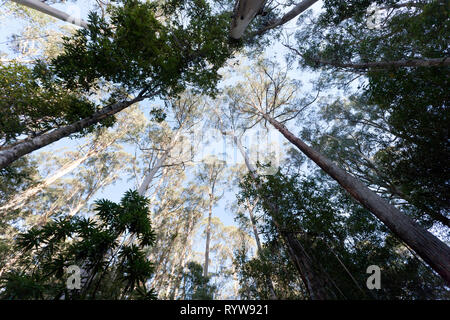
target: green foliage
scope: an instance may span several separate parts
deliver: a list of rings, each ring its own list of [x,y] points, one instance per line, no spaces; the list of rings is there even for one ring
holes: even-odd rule
[[[58,218],[40,227],[34,227],[17,237],[16,246],[22,255],[21,261],[15,267],[2,277],[3,299],[78,299],[116,299],[120,298],[149,299],[156,299],[155,291],[146,289],[146,283],[153,274],[153,265],[147,259],[144,250],[155,243],[155,235],[148,218],[148,200],[138,195],[136,191],[127,191],[119,203],[115,203],[108,200],[98,200],[95,209],[97,215],[93,218]],[[66,285],[67,275],[65,269],[71,265],[78,265],[83,271],[80,290],[67,290]],[[136,242],[126,243],[127,236],[136,238]]]
[[[195,262],[189,262],[187,265],[188,271],[183,273],[184,289],[184,299],[191,300],[211,300],[214,298],[214,294],[216,290],[215,286],[209,283],[210,281],[210,277],[203,277],[203,268],[199,263]]]
[[[10,196],[14,195],[32,185],[37,172],[34,161],[24,157],[15,162],[9,166],[5,168],[0,169],[0,204],[7,200]]]
[[[95,111],[95,105],[79,95],[76,91],[68,91],[62,88],[49,73],[45,66],[41,64],[36,65],[33,69],[16,64],[0,65],[0,143],[7,144],[16,141],[18,137],[23,135],[30,136],[34,136],[50,130],[56,127],[71,123],[82,118],[86,117]]]
[[[207,2],[202,0],[171,1],[161,4],[157,2],[142,2],[135,0],[117,1],[108,7],[109,19],[99,16],[95,11],[89,14],[89,27],[78,30],[73,36],[65,37],[62,46],[62,53],[47,64],[40,60],[32,69],[21,65],[13,64],[0,66],[0,143],[9,144],[22,135],[33,137],[62,126],[90,116],[99,108],[91,96],[100,93],[101,97],[100,105],[110,105],[138,92],[146,98],[176,96],[188,87],[195,91],[214,95],[217,91],[216,85],[220,78],[218,71],[230,56],[235,46],[228,43],[228,33],[229,13],[213,13]],[[114,123],[114,117],[110,116],[95,125],[79,130],[82,135],[92,131],[97,127],[110,126]],[[160,109],[151,112],[158,121],[166,116]]]
[[[294,266],[290,260],[283,245],[277,239],[271,242],[266,242],[262,250],[258,252],[258,256],[251,258],[248,257],[248,249],[243,247],[235,251],[234,265],[236,268],[240,286],[239,293],[241,299],[247,299],[251,300],[260,299],[271,299],[273,298],[269,289],[268,278],[275,284],[274,288],[276,297],[283,300],[296,300],[307,299],[307,294],[303,284],[299,277],[295,276],[297,272]]]
[[[304,287],[298,283],[300,275],[291,273],[292,283],[283,278],[283,270],[295,270],[281,238],[281,232],[294,233],[313,262],[314,269],[328,279],[338,299],[417,299],[444,298],[446,294],[442,280],[437,277],[389,233],[387,229],[366,210],[362,208],[335,184],[319,179],[308,179],[295,176],[289,176],[279,171],[276,175],[261,177],[256,182],[248,175],[241,182],[240,202],[246,199],[252,202],[259,198],[257,208],[264,216],[266,222],[260,226],[260,231],[266,239],[266,250],[278,250],[276,254],[264,252],[259,256],[249,260],[243,259],[242,252],[237,254],[240,267],[240,279],[244,296],[251,298],[258,297],[262,298],[267,296],[267,287],[264,282],[268,276],[281,281],[282,285],[274,287],[276,292],[280,297],[292,298],[305,296]],[[383,286],[375,294],[366,288],[366,268],[372,264],[380,266],[382,270]]]
[[[352,0],[348,1],[342,0],[324,0],[324,4],[325,12],[321,16],[321,23],[332,23],[337,25],[347,19],[351,18],[361,22],[365,17],[366,11],[369,6],[375,3],[377,5],[383,5],[388,6],[393,4],[398,1],[392,0],[379,0],[375,1],[369,0]]]
[[[435,68],[422,68],[397,70],[394,74],[388,71],[371,74],[370,82],[368,86],[369,102],[376,104],[389,114],[388,123],[393,133],[399,138],[393,146],[380,151],[377,156],[382,167],[387,171],[394,182],[401,188],[403,192],[411,197],[413,203],[422,209],[432,210],[444,214],[450,210],[450,186],[448,182],[450,178],[450,171],[447,164],[450,157],[450,147],[447,126],[450,120],[449,97],[447,91],[449,85],[448,68],[433,67]]]
[[[358,101],[352,112],[333,115],[342,119],[354,128],[353,132],[342,128],[353,136],[370,136],[381,122],[385,131],[376,148],[367,155],[373,156],[373,164],[381,180],[388,181],[397,192],[390,191],[392,196],[402,198],[422,212],[425,218],[431,217],[430,223],[439,221],[448,226],[450,172],[447,164],[450,153],[448,130],[449,113],[448,104],[449,66],[417,67],[390,67],[355,70],[341,65],[373,62],[385,62],[415,59],[443,58],[449,55],[447,40],[449,32],[448,5],[447,1],[415,1],[406,6],[395,1],[376,1],[381,7],[388,8],[389,16],[383,21],[380,29],[368,29],[365,11],[371,1],[325,1],[325,12],[296,34],[302,66],[316,70],[320,68],[325,72],[322,83],[335,84],[340,87],[345,86],[358,72],[364,75],[352,100]],[[357,121],[369,119],[373,125],[367,125],[362,129],[355,121],[354,112],[362,116]],[[350,162],[356,163],[348,153],[338,161],[345,165]],[[362,137],[357,144],[367,144]],[[387,144],[385,138],[387,133],[391,138]],[[335,123],[335,128],[342,127],[342,123]],[[345,139],[339,139],[339,143],[346,144]],[[327,121],[332,121],[329,113]],[[369,178],[365,173],[363,179]]]
[[[79,30],[73,37],[65,38],[63,53],[54,60],[52,64],[56,74],[62,79],[67,88],[79,88],[88,91],[97,89],[103,80],[125,87],[129,92],[148,90],[150,95],[178,94],[185,89],[188,85],[211,93],[216,91],[215,85],[219,79],[217,71],[231,54],[231,48],[228,44],[227,31],[227,14],[213,15],[208,4],[203,0],[187,1],[177,1],[161,6],[154,2],[141,2],[134,0],[124,0],[109,8],[111,18],[109,22],[92,12],[89,17],[89,28]],[[179,18],[183,14],[184,19]]]

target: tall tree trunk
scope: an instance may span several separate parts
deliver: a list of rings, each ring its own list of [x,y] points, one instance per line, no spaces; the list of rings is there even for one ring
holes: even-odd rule
[[[59,169],[51,175],[36,185],[32,187],[17,195],[9,201],[0,207],[0,213],[5,212],[9,210],[14,210],[19,209],[25,205],[26,201],[38,193],[52,184],[57,180],[62,177],[71,172],[79,166],[85,161],[96,154],[100,152],[100,150],[89,150],[85,155],[70,162],[64,165]]]
[[[251,36],[261,35],[268,31],[284,24],[288,22],[296,17],[305,11],[318,1],[319,0],[304,0],[299,3],[291,10],[279,19],[266,26],[259,30],[251,34]]]
[[[203,274],[205,278],[208,276],[209,257],[210,247],[211,225],[212,211],[213,199],[214,195],[210,192],[209,199],[209,210],[207,226],[206,233],[206,239],[205,254],[205,258]]]
[[[164,164],[169,155],[171,150],[173,149],[179,138],[181,134],[182,127],[180,127],[177,131],[175,135],[169,145],[158,160],[157,160],[155,165],[145,176],[139,188],[138,189],[138,193],[143,196],[144,196],[149,187],[150,183],[153,179],[155,175],[158,171]]]
[[[254,18],[263,8],[265,4],[266,0],[236,0],[235,8],[234,10],[230,34],[233,39],[240,39],[245,31],[249,24]]]
[[[395,235],[409,246],[426,262],[450,284],[450,248],[436,237],[426,230],[421,227],[410,218],[402,213],[396,208],[380,197],[374,192],[369,189],[360,181],[337,166],[331,161],[310,147],[301,140],[295,136],[282,124],[265,114],[262,116],[269,122],[285,137],[309,158],[313,161],[335,180],[357,200],[383,222]]]
[[[317,272],[313,268],[312,262],[306,253],[302,245],[292,233],[288,233],[284,231],[275,219],[276,208],[272,203],[268,203],[271,209],[273,220],[278,231],[285,241],[288,253],[308,291],[311,299],[316,300],[324,300],[334,298],[336,298],[325,289],[325,283]],[[255,179],[258,177],[255,169],[249,160],[248,156],[238,138],[234,136],[234,140],[240,151],[243,157],[247,167],[252,177]],[[269,278],[267,282],[271,285],[273,291],[273,284]],[[276,297],[274,290],[272,294]]]
[[[257,252],[258,256],[261,256],[262,250],[262,248],[257,228],[255,218],[253,214],[254,204],[252,207],[248,201],[247,200],[247,205],[249,213],[250,220],[254,235],[257,247]],[[276,295],[273,283],[270,277],[269,276],[266,280],[270,295],[271,299],[276,300],[278,299],[277,295]]]
[[[87,23],[80,18],[82,17],[75,17],[68,14],[52,7],[38,0],[11,0],[13,1],[39,11],[46,14],[58,19],[71,23],[84,28],[87,28]]]
[[[7,147],[0,150],[0,169],[4,168],[19,158],[23,156],[48,145],[63,138],[67,137],[74,133],[78,132],[111,116],[119,112],[137,102],[142,101],[145,97],[139,96],[131,100],[115,103],[96,112],[91,116],[54,130],[36,137],[23,140],[11,147]]]
[[[252,228],[253,232],[257,247],[258,253],[261,252],[262,248],[258,232],[256,224],[256,220],[253,214],[253,210],[255,206],[256,205],[251,205],[247,199],[247,208],[249,213],[250,221]]]
[[[325,282],[323,279],[313,267],[314,265],[312,260],[306,252],[298,239],[293,232],[285,232],[281,230],[281,234],[286,243],[287,243],[288,253],[296,268],[301,276],[303,281],[312,300],[327,300],[336,298],[329,289],[327,291]]]
[[[145,196],[151,182],[156,174],[163,165],[168,156],[169,150],[166,150],[161,157],[157,159],[155,166],[149,171],[148,171],[144,177],[142,182],[138,189],[138,194],[142,196]]]

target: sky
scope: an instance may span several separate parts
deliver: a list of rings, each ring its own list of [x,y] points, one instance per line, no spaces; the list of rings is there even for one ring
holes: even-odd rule
[[[200,161],[202,157],[206,157],[213,154],[227,161],[227,165],[231,166],[244,162],[239,152],[229,139],[225,139],[217,132],[212,131],[203,136],[214,138],[209,144],[199,143],[202,147],[195,160]],[[256,132],[250,132],[245,135],[242,142],[246,149],[253,152],[259,148],[266,149],[269,143],[277,150],[277,154],[282,155],[285,151],[285,141],[276,130],[271,129],[270,134],[270,143],[259,140]],[[8,48],[7,43],[11,34],[19,32],[24,27],[23,22],[12,17],[0,16],[0,52],[8,53],[8,58],[15,57]],[[115,183],[104,188],[95,194],[91,199],[90,204],[96,199],[105,198],[118,202],[125,191],[134,187],[134,181],[128,176]],[[213,210],[213,215],[219,218],[227,226],[232,225],[237,226],[229,207],[235,200],[236,187],[232,187],[230,191],[226,189],[224,195]],[[62,4],[54,4],[51,6],[76,17],[80,17],[85,20],[95,1],[83,0],[76,4],[69,2]],[[39,150],[33,153],[33,157],[42,152],[52,152],[58,154],[68,150],[74,150],[86,141],[85,139],[77,139],[65,138]],[[265,48],[265,57],[278,62],[282,67],[286,67],[284,56],[287,54],[287,49],[278,41],[274,41],[274,44]],[[295,66],[288,66],[291,78],[303,81],[304,85],[303,91],[312,88],[308,82],[312,79],[312,74],[299,71]],[[147,116],[151,105],[155,105],[155,101],[147,101],[140,104],[140,108]],[[204,247],[204,240],[198,235],[195,248],[200,254]],[[289,32],[295,29],[295,18],[283,28]],[[229,78],[218,86],[230,85],[240,79]],[[52,28],[67,26],[68,22],[56,21]],[[241,56],[238,60],[241,66],[249,65],[249,61]],[[124,150],[133,154],[134,150],[128,145]],[[322,6],[319,1],[312,7],[316,10]],[[0,11],[6,2],[0,0]],[[291,123],[293,131],[297,133],[298,129]],[[192,174],[188,174],[188,180],[193,179]],[[283,160],[279,157],[278,161]]]

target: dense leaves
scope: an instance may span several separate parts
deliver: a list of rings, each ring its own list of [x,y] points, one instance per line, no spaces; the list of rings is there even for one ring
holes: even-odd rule
[[[95,111],[95,105],[81,96],[75,91],[67,91],[50,75],[44,65],[37,65],[32,69],[16,64],[0,65],[0,141],[1,145],[7,145],[24,136],[35,136],[59,126],[65,125],[86,117]]]
[[[243,295],[252,298],[267,298],[267,287],[264,277],[270,277],[280,284],[274,288],[280,298],[291,298],[308,297],[308,293],[292,274],[295,270],[286,243],[280,235],[287,232],[294,233],[313,262],[314,268],[325,277],[331,291],[339,299],[418,299],[447,297],[442,280],[437,277],[388,232],[368,211],[362,208],[339,189],[335,183],[324,181],[319,185],[316,181],[296,176],[290,176],[279,171],[277,174],[259,178],[256,182],[249,174],[241,182],[240,200],[258,201],[257,206],[265,221],[260,227],[261,232],[267,240],[265,251],[262,255],[246,261],[242,251],[237,252]],[[374,293],[366,288],[366,268],[372,264],[382,267],[383,287]],[[291,272],[291,282],[278,273],[283,270]]]
[[[118,5],[110,8],[111,17],[109,22],[92,12],[89,18],[89,28],[80,30],[73,37],[65,39],[64,52],[53,61],[56,74],[63,80],[67,88],[81,88],[86,91],[98,88],[103,80],[123,86],[129,91],[145,91],[152,95],[178,94],[189,85],[203,91],[214,92],[218,77],[217,71],[231,54],[225,31],[228,23],[226,14],[213,15],[208,4],[203,0],[173,2],[172,6],[160,6],[155,2],[141,2],[134,0],[118,1]]]
[[[147,282],[153,274],[153,267],[146,257],[144,249],[154,244],[155,236],[148,217],[148,201],[133,191],[127,191],[118,204],[107,200],[97,200],[95,210],[98,214],[91,218],[73,217],[75,218],[64,217],[58,218],[40,227],[34,227],[17,237],[16,246],[22,255],[21,259],[2,279],[2,299],[115,299],[121,298],[152,299],[156,297],[155,293],[147,288]],[[66,270],[71,264],[81,268],[81,288],[71,290],[65,286],[68,278]],[[29,265],[35,265],[30,270]]]
[[[338,139],[336,144],[341,144],[342,150],[349,140],[348,135],[358,138],[356,144],[374,147],[376,143],[368,143],[362,136],[372,136],[373,141],[377,140],[373,135],[376,130],[381,135],[377,148],[364,154],[372,160],[372,168],[381,180],[389,181],[391,195],[407,201],[423,213],[448,226],[450,173],[447,164],[450,153],[448,130],[449,104],[448,86],[449,82],[449,66],[400,67],[388,64],[395,61],[423,60],[448,57],[449,53],[447,40],[449,32],[448,10],[445,1],[420,1],[400,5],[397,1],[377,1],[379,8],[386,10],[386,15],[379,22],[379,28],[369,28],[366,10],[371,1],[351,1],[349,5],[341,1],[325,1],[325,12],[310,24],[305,23],[304,27],[297,33],[298,47],[292,49],[303,67],[324,71],[321,84],[335,85],[348,88],[349,81],[363,76],[357,88],[353,88],[350,107],[338,108],[321,118],[330,121],[337,119],[347,121],[348,127],[333,121],[334,129],[333,137]],[[341,154],[340,163],[353,162],[351,172],[360,175],[362,170],[355,170],[354,154],[347,151],[347,155]],[[367,63],[386,62],[382,67],[355,67]],[[329,131],[321,137],[315,137],[323,140]],[[387,183],[381,183],[380,187],[385,188]]]

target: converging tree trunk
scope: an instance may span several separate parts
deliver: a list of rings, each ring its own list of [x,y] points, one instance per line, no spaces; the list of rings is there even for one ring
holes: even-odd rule
[[[312,300],[323,300],[336,299],[336,296],[327,288],[324,280],[314,268],[314,264],[310,256],[306,252],[304,248],[294,233],[281,231],[282,236],[287,244],[288,253],[303,281]]]
[[[72,16],[66,13],[52,7],[38,0],[11,0],[17,3],[39,11],[46,14],[58,19],[62,20],[87,29],[87,23],[81,19],[81,17]]]
[[[307,289],[310,298],[314,300],[326,300],[336,298],[333,294],[326,289],[324,281],[318,273],[314,270],[312,261],[297,238],[293,233],[284,231],[276,219],[276,206],[268,202],[274,223],[279,233],[282,237],[286,245],[288,254],[292,262],[295,266]],[[233,136],[234,141],[243,157],[247,167],[253,179],[256,179],[258,176],[255,169],[251,163],[239,139],[235,136]],[[269,289],[276,298],[275,292],[273,290],[273,282],[268,278]]]
[[[208,217],[206,231],[206,238],[205,253],[205,257],[203,275],[206,279],[207,275],[208,277],[209,260],[210,245],[211,231],[212,208],[213,200],[213,196],[211,193],[209,196],[208,213]]]
[[[57,180],[62,177],[71,172],[92,156],[98,151],[95,150],[90,150],[84,155],[64,165],[54,173],[36,185],[26,190],[22,193],[18,194],[9,201],[0,207],[0,213],[3,213],[9,210],[13,210],[20,209],[26,202],[29,199],[44,189],[52,184]]]
[[[411,248],[440,275],[450,284],[450,248],[436,237],[426,230],[421,227],[410,218],[397,209],[368,188],[360,181],[337,166],[331,161],[310,147],[301,140],[295,136],[282,124],[265,114],[261,115],[270,123],[286,138],[334,179],[358,201],[378,218],[400,239]]]
[[[21,157],[61,139],[69,136],[103,120],[144,99],[144,97],[139,96],[131,100],[115,103],[96,112],[91,116],[62,127],[55,129],[51,132],[45,133],[36,137],[23,140],[11,147],[0,150],[0,169],[5,167]]]
[[[266,2],[266,0],[237,0],[235,6],[230,34],[233,39],[240,39],[243,35],[246,29],[256,15],[262,13]],[[289,11],[280,18],[270,22],[271,23],[258,30],[250,34],[249,38],[259,35],[261,35],[270,30],[280,26],[288,22],[296,17],[316,3],[319,0],[305,0],[295,5],[295,7]]]
[[[262,251],[262,247],[259,236],[256,223],[256,220],[253,213],[253,208],[254,210],[255,205],[250,205],[250,204],[247,199],[247,206],[249,213],[250,221],[254,235],[255,240],[257,247],[257,252],[258,256],[261,256]],[[271,299],[276,300],[278,299],[277,295],[276,295],[273,283],[270,277],[267,277],[266,281],[269,291]]]

